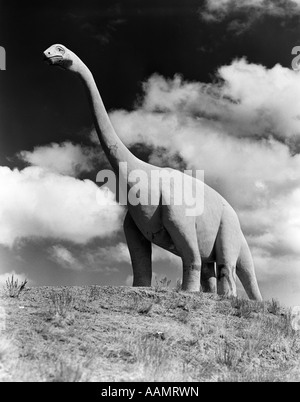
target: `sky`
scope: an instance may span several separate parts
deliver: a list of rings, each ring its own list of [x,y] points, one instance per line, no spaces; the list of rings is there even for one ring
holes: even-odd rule
[[[130,285],[132,280],[129,256],[122,228],[125,211],[122,206],[107,204],[103,190],[94,182],[98,171],[109,166],[95,135],[90,112],[81,83],[65,71],[49,67],[43,61],[43,51],[53,43],[62,43],[76,53],[92,71],[115,129],[125,144],[141,159],[160,166],[169,166],[179,169],[204,169],[206,182],[228,200],[237,212],[254,258],[259,285],[266,300],[274,298],[289,306],[300,305],[300,73],[292,69],[292,49],[300,44],[300,0],[168,0],[34,1],[0,0],[0,45],[6,50],[6,70],[0,73],[0,284],[12,273],[21,278],[28,278],[31,285]],[[174,284],[181,275],[180,259],[154,247],[153,270],[157,279],[167,276]],[[95,201],[97,197],[103,201],[100,205]]]

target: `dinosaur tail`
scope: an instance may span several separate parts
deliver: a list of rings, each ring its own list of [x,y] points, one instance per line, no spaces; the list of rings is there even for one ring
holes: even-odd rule
[[[255,273],[255,269],[251,253],[245,237],[243,235],[242,245],[239,257],[237,263],[237,275],[240,280],[250,299],[255,300],[261,301],[262,297],[259,289]]]

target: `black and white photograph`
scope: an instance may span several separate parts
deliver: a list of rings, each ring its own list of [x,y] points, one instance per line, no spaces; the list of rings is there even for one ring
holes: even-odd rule
[[[0,382],[66,382],[96,383],[97,397],[199,397],[203,382],[300,382],[300,0],[0,0]]]

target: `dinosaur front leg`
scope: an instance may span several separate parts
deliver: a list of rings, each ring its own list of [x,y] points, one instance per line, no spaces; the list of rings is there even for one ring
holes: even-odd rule
[[[133,286],[147,287],[151,287],[152,273],[152,268],[151,259],[152,249],[151,242],[147,240],[139,230],[133,220],[131,216],[128,212],[125,218],[123,228],[124,226],[124,231],[131,258],[133,271]]]
[[[177,206],[165,206],[163,214],[163,223],[165,228],[169,234],[183,263],[183,271],[182,290],[193,292],[197,292],[200,291],[201,260],[197,238],[194,218],[184,216],[184,210]]]
[[[202,263],[201,274],[201,282],[202,290],[203,292],[212,293],[216,293],[217,286],[216,285],[215,263]]]

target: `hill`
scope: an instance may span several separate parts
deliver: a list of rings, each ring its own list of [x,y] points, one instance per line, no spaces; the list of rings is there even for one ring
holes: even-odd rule
[[[108,287],[97,286],[52,288],[48,287],[25,288],[19,297],[9,297],[3,290],[0,297],[0,305],[5,313],[5,328],[2,316],[2,330],[0,334],[0,381],[40,381],[63,382],[88,381],[244,381],[300,381],[300,334],[292,329],[290,311],[280,307],[276,301],[259,303],[235,298],[227,298],[200,293],[191,294],[169,289],[163,283],[153,288]]]

